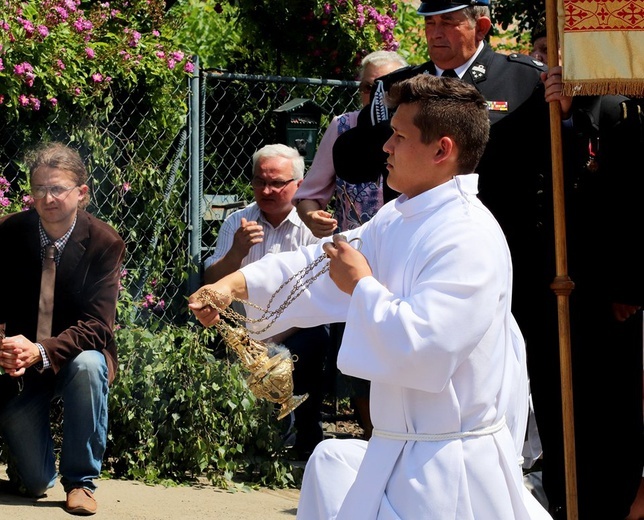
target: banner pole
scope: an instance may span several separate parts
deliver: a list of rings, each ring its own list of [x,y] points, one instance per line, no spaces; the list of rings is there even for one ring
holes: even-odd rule
[[[576,475],[575,440],[570,335],[569,296],[575,286],[567,273],[566,230],[561,121],[561,108],[558,101],[549,102],[550,118],[552,170],[555,249],[556,259],[556,276],[550,287],[557,296],[562,409],[566,494],[567,520],[578,520],[577,482]],[[546,31],[548,51],[548,63],[557,65],[559,58],[557,0],[546,0]]]

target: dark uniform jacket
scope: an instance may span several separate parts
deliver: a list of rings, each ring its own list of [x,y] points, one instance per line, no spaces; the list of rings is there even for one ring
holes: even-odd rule
[[[121,267],[125,249],[124,242],[113,228],[83,210],[79,210],[76,224],[57,265],[52,328],[52,337],[40,341],[46,351],[52,366],[50,372],[57,373],[67,362],[84,350],[95,350],[103,352],[107,361],[109,382],[113,381],[117,366],[117,351],[113,334]],[[36,336],[42,266],[38,214],[34,209],[2,217],[0,221],[0,242],[2,249],[0,256],[0,272],[4,274],[0,292],[0,323],[6,323],[6,336],[22,335],[35,342]],[[43,376],[33,367],[29,367],[27,377]],[[7,380],[11,376],[1,375],[0,380]]]

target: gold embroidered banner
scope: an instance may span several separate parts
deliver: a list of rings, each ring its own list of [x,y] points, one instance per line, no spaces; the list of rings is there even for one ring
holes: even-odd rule
[[[644,97],[644,0],[558,0],[558,21],[563,71],[564,95],[590,95],[621,94],[634,97]]]

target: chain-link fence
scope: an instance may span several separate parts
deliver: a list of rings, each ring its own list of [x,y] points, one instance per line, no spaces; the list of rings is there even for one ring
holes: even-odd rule
[[[331,118],[335,115],[360,107],[357,92],[358,82],[305,78],[248,75],[206,71],[201,74],[199,103],[191,103],[191,107],[199,106],[199,164],[192,169],[200,172],[199,184],[194,189],[200,196],[199,220],[192,223],[192,231],[201,240],[194,240],[191,253],[194,262],[200,266],[205,258],[213,252],[221,223],[230,212],[252,201],[253,195],[249,185],[253,153],[263,145],[278,142],[295,146],[284,127],[284,119],[279,112],[286,105],[301,101],[304,110],[312,106],[321,116],[315,130],[313,152],[305,155],[307,167],[312,160],[314,151]],[[191,275],[188,285],[192,291],[201,283],[201,269]]]
[[[284,132],[277,110],[295,100],[307,101],[320,108],[322,116],[319,126],[316,130],[314,149],[333,115],[337,115],[358,108],[359,102],[356,95],[358,82],[301,78],[254,76],[206,72],[204,76],[202,101],[203,113],[201,130],[203,137],[203,198],[202,259],[214,250],[217,233],[222,220],[230,210],[252,200],[252,191],[249,187],[252,155],[259,148],[268,143],[283,143],[293,146],[292,138]],[[305,159],[308,166],[313,158],[306,154]],[[302,110],[306,110],[309,105],[302,103]]]
[[[143,90],[115,95],[113,110],[105,120],[89,121],[81,109],[60,113],[26,112],[16,121],[0,109],[0,175],[8,181],[15,199],[24,188],[27,175],[21,161],[25,151],[41,140],[59,140],[79,149],[88,164],[92,197],[89,210],[115,227],[127,243],[120,311],[133,311],[133,320],[152,312],[168,322],[183,322],[188,315],[185,297],[200,286],[202,260],[213,251],[220,225],[229,212],[253,199],[249,184],[252,153],[265,144],[288,141],[277,123],[277,109],[293,99],[307,100],[320,108],[321,122],[315,131],[316,145],[332,116],[358,107],[357,83],[320,79],[239,75],[197,70],[188,87],[178,84],[176,92],[189,90],[188,104],[177,107],[176,114],[159,113],[153,98]]]

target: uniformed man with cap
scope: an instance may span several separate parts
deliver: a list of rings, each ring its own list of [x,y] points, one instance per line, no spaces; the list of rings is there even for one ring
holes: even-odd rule
[[[526,339],[529,369],[535,410],[544,442],[544,481],[553,516],[566,519],[566,505],[558,357],[558,320],[556,299],[550,287],[556,273],[552,200],[552,173],[548,100],[559,100],[565,124],[572,112],[572,99],[561,97],[561,68],[550,70],[537,58],[515,53],[506,55],[493,51],[486,40],[491,27],[490,0],[429,0],[421,3],[417,13],[425,17],[425,30],[430,61],[418,66],[409,67],[380,78],[372,93],[372,102],[359,119],[363,124],[347,132],[336,141],[334,152],[336,174],[342,178],[346,170],[354,176],[366,166],[372,171],[371,161],[379,161],[383,130],[390,118],[385,101],[385,93],[394,82],[419,74],[450,75],[474,85],[484,96],[488,104],[491,123],[490,140],[476,170],[479,175],[479,197],[493,213],[505,232],[512,255],[514,271],[513,312]],[[603,362],[599,353],[591,353],[577,363],[586,364],[579,373],[585,388],[596,377],[601,379],[592,392],[573,397],[586,418],[593,418],[601,433],[595,435],[587,427],[577,433],[578,495],[580,518],[624,519],[634,492],[631,485],[633,468],[641,470],[641,450],[635,446],[641,441],[641,432],[628,416],[611,415],[610,424],[601,425],[601,411],[609,408],[598,403],[618,404],[624,385],[618,385],[614,375],[618,355],[610,359],[611,363],[594,375],[588,374],[588,362]],[[594,289],[608,290],[607,281],[625,277],[627,271],[610,274],[605,265]],[[613,426],[618,427],[622,441],[602,437],[605,430],[615,431]],[[606,220],[612,210],[603,211],[598,204],[596,221]],[[629,277],[632,287],[641,287],[641,277]],[[601,470],[593,472],[594,464],[600,463]],[[614,191],[616,182],[605,185]],[[578,327],[589,327],[593,321],[589,322]],[[607,384],[600,384],[610,374]],[[614,239],[602,244],[615,244]],[[629,191],[641,193],[636,187]]]

